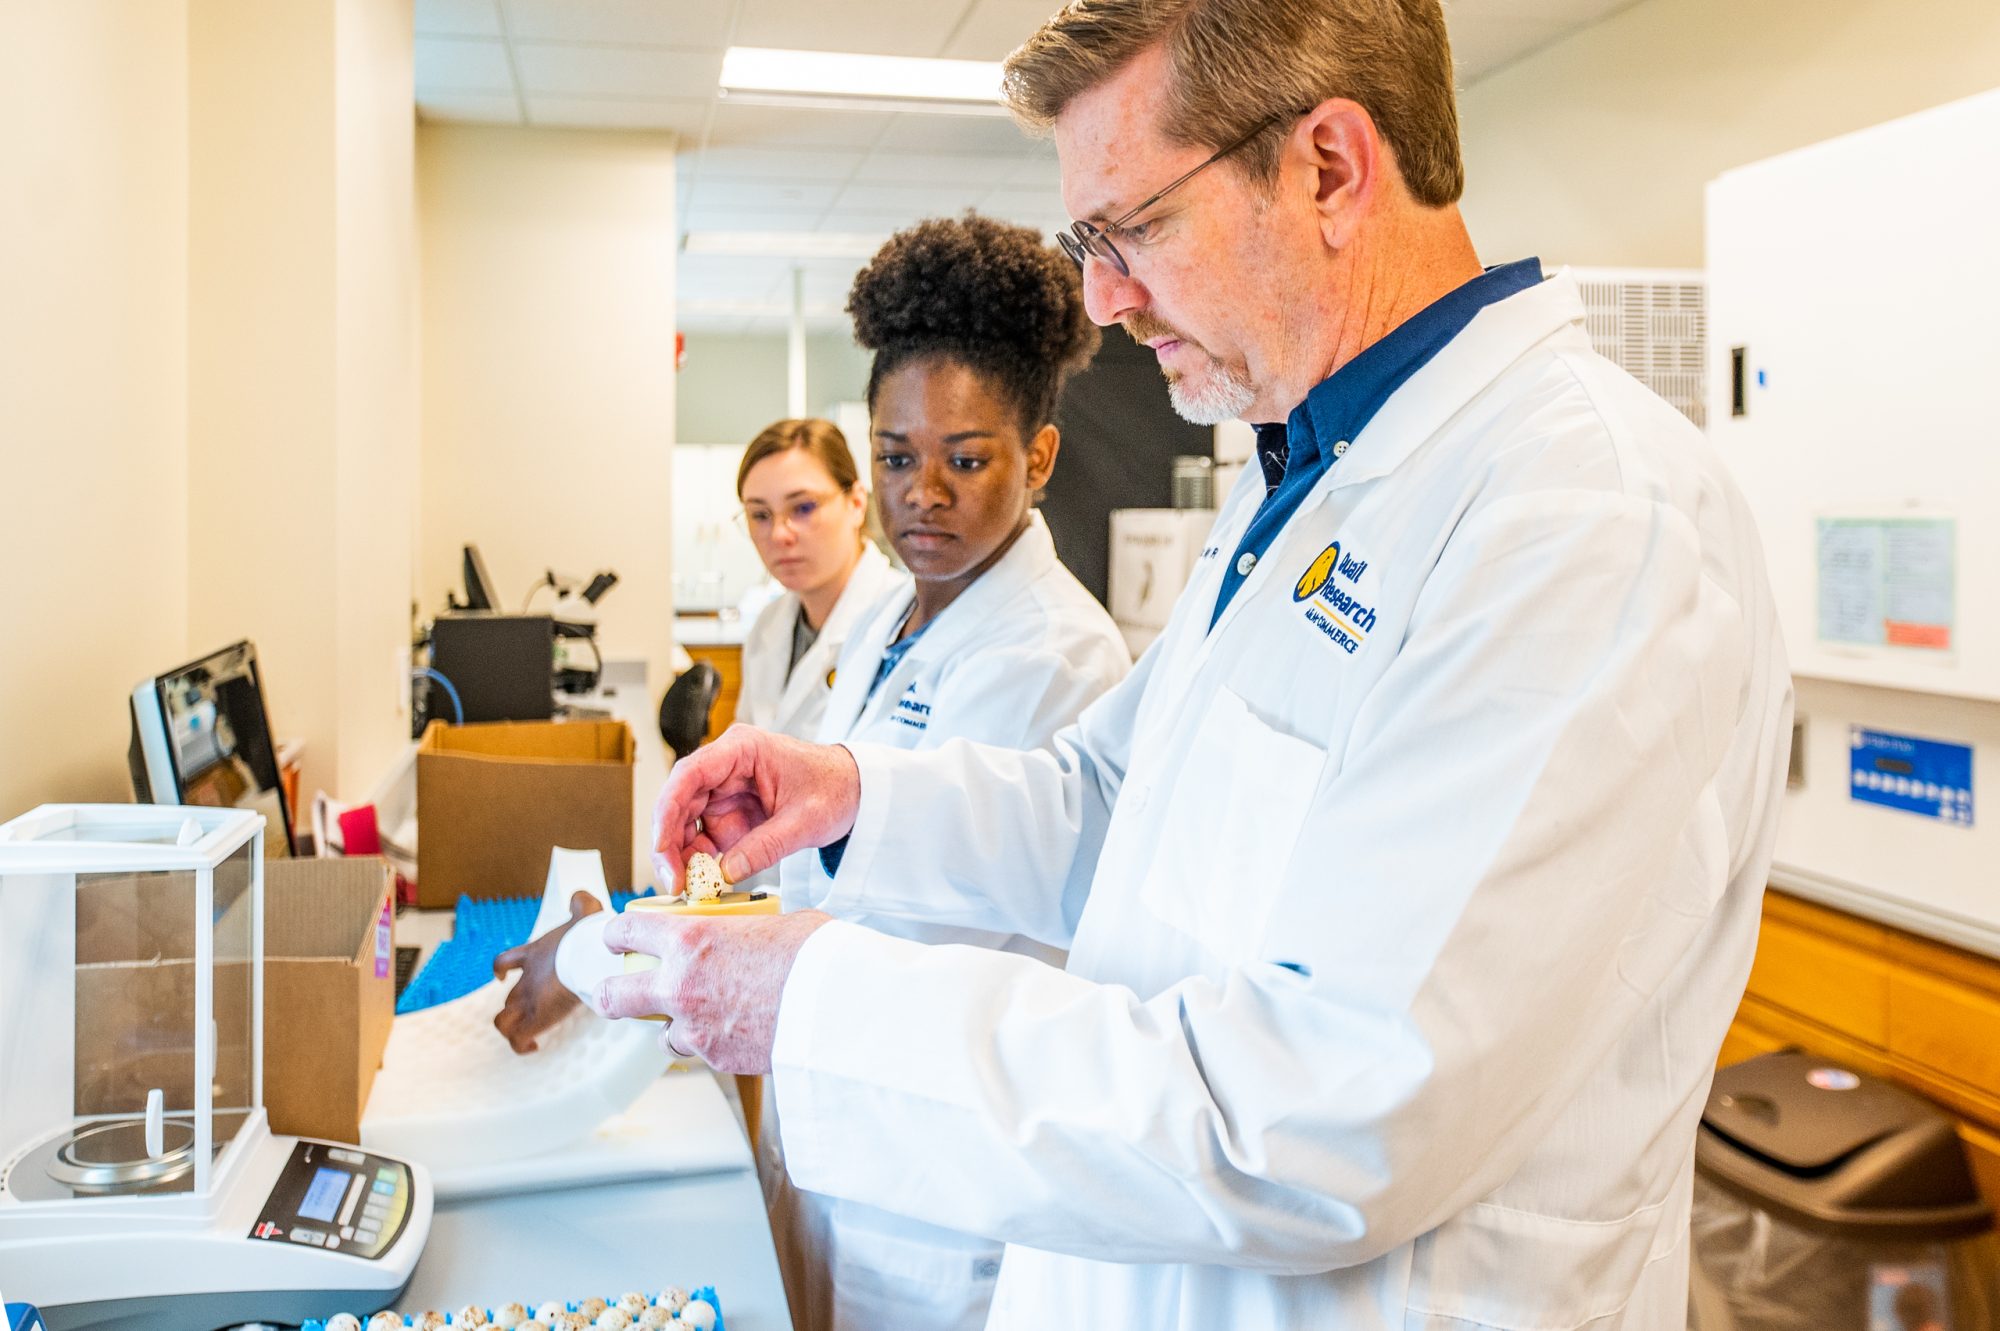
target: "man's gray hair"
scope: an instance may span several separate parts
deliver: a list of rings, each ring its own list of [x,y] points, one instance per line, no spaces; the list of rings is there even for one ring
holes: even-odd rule
[[[1449,43],[1440,0],[1073,0],[1007,59],[1003,87],[1008,106],[1025,127],[1045,133],[1073,99],[1115,75],[1140,53],[1163,42],[1172,71],[1159,125],[1171,141],[1216,149],[1251,133],[1259,124],[1342,97],[1360,104],[1374,120],[1412,197],[1425,206],[1444,207],[1461,197],[1463,177]],[[1275,179],[1279,145],[1293,122],[1284,117],[1244,147],[1238,158],[1254,180]]]

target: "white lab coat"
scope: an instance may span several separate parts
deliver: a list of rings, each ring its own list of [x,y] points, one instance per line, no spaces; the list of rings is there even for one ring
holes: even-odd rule
[[[914,600],[913,586],[901,585],[878,602],[847,640],[820,733],[821,740],[863,740],[907,751],[933,748],[955,737],[1020,749],[1044,745],[1130,670],[1130,658],[1113,620],[1059,561],[1039,513],[1010,549],[926,628],[870,699],[866,695],[889,643]],[[973,1331],[983,1324],[1001,1254],[1001,1244],[849,1201],[797,1192],[786,1180],[776,1113],[767,1107],[760,1146],[760,1168],[794,1303],[793,1315],[801,1331]],[[994,930],[874,916],[857,910],[844,918],[919,941],[964,943],[1020,951],[1060,966],[1060,951]],[[782,891],[787,910],[819,905],[831,885],[813,851],[789,858],[782,867]],[[894,1032],[896,1014],[883,1012],[869,1019],[885,1033]]]
[[[896,585],[907,585],[909,581],[872,542],[864,542],[862,554],[819,634],[793,669],[790,662],[793,632],[800,605],[798,595],[786,591],[762,609],[745,637],[742,655],[742,680],[735,715],[739,721],[808,740],[816,734],[832,690],[827,682],[849,634],[871,606]]]
[[[935,917],[1069,947],[1068,974],[996,952],[917,945],[836,921],[800,951],[781,1005],[773,1059],[785,1150],[797,1185],[1010,1240],[989,1323],[994,1328],[1340,1328],[1344,1331],[1669,1331],[1684,1324],[1693,1132],[1753,951],[1789,743],[1790,683],[1755,531],[1739,495],[1700,433],[1590,349],[1574,282],[1564,275],[1490,306],[1395,394],[1293,516],[1210,632],[1221,569],[1261,497],[1254,479],[1235,492],[1164,634],[1127,679],[1044,752],[1017,755],[959,743],[922,755],[857,744],[863,795],[839,876],[822,903],[840,915]]]

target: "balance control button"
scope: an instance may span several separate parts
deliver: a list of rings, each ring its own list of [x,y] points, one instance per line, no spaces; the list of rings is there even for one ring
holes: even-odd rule
[[[361,1166],[367,1163],[366,1157],[360,1153],[342,1148],[332,1148],[327,1152],[328,1158],[338,1162]]]

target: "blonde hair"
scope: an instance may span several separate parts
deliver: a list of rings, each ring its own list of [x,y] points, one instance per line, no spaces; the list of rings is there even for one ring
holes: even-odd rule
[[[1305,111],[1335,97],[1354,101],[1366,110],[1391,150],[1410,195],[1428,207],[1454,203],[1463,192],[1463,174],[1448,36],[1439,0],[1071,0],[1006,61],[1003,88],[1009,107],[1023,126],[1045,133],[1074,99],[1115,75],[1140,53],[1163,42],[1171,72],[1160,115],[1160,131],[1173,142],[1216,149],[1271,123],[1236,155],[1253,180],[1267,184],[1276,178],[1279,145],[1291,126],[1284,113]]]
[[[782,419],[763,429],[744,450],[736,482],[736,492],[740,500],[749,473],[757,463],[773,455],[796,449],[805,451],[821,463],[843,493],[852,492],[859,479],[856,465],[844,433],[831,422],[821,418]]]

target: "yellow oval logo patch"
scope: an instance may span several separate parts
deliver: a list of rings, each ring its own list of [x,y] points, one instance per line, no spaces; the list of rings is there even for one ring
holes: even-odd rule
[[[1295,585],[1294,602],[1301,602],[1315,595],[1326,583],[1332,575],[1340,560],[1340,547],[1337,540],[1319,554]]]

